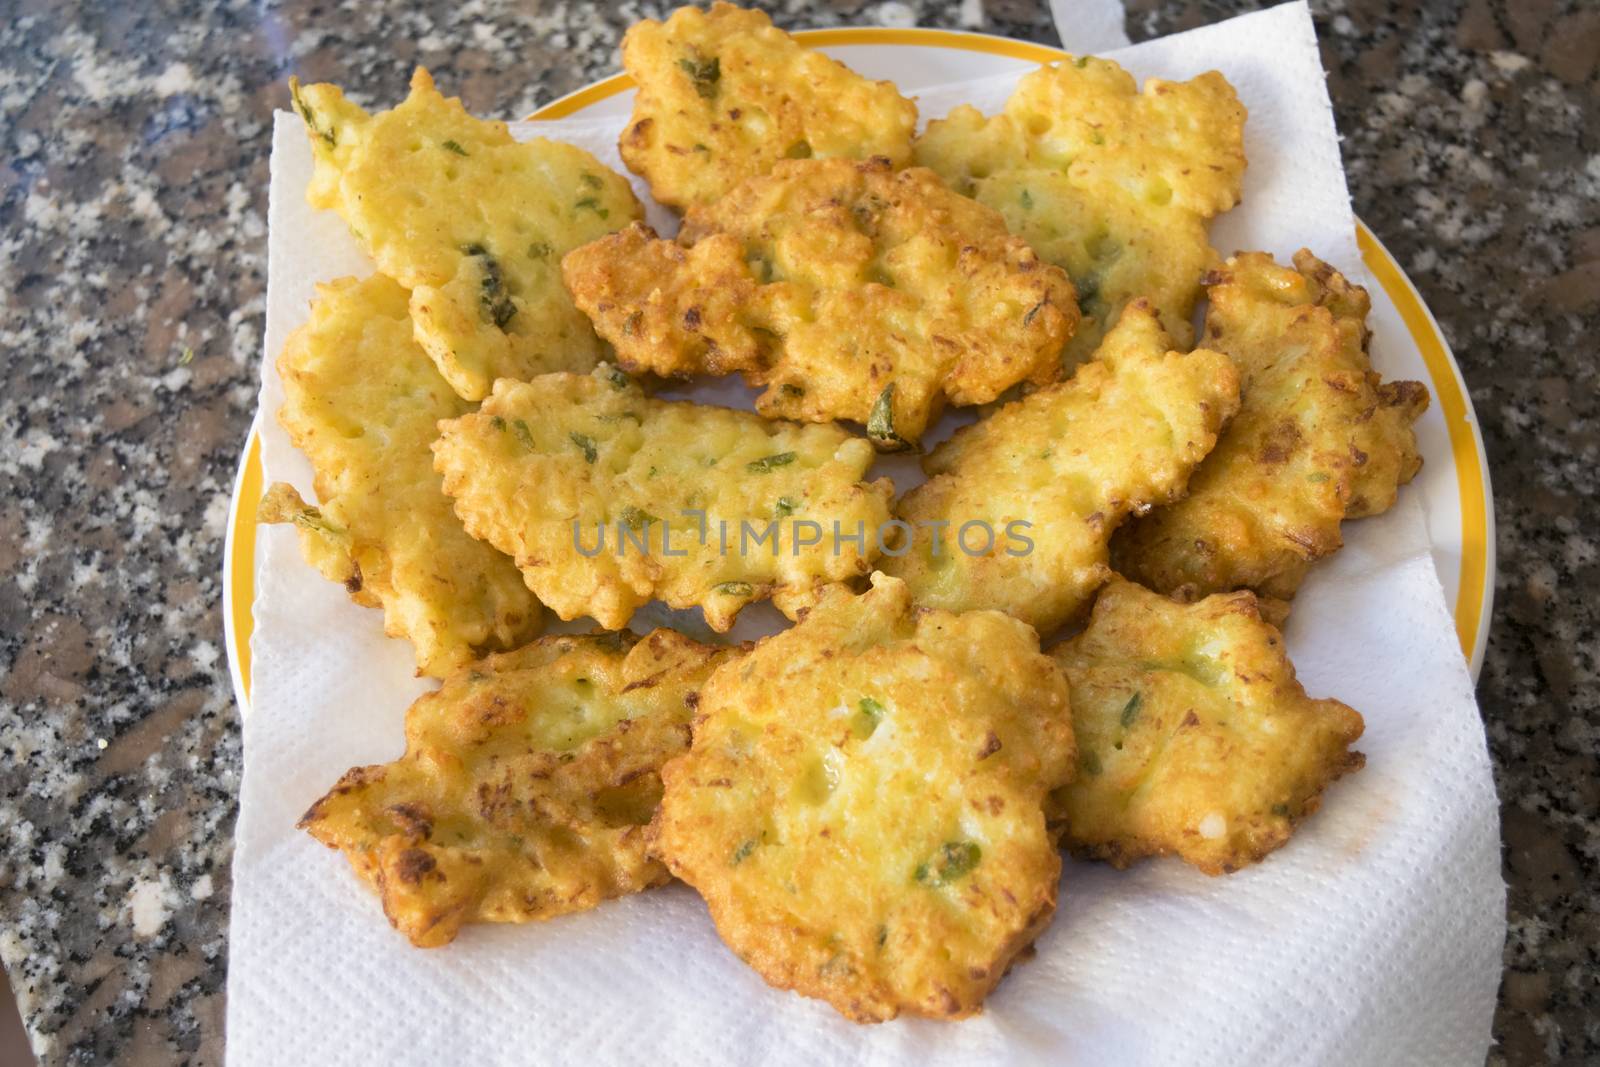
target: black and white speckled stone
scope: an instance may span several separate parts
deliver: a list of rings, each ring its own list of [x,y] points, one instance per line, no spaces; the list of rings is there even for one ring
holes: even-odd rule
[[[397,99],[418,61],[476,110],[515,116],[612,70],[621,29],[661,4],[516,2],[95,4],[74,12],[39,0],[0,2],[0,360],[0,843],[0,951],[41,1059],[49,1063],[221,1062],[230,837],[241,756],[223,652],[218,575],[232,468],[253,412],[264,286],[266,157],[271,109],[285,104],[284,77],[334,78],[367,104]],[[1452,341],[1481,416],[1495,477],[1500,538],[1499,606],[1480,693],[1505,807],[1511,922],[1494,1058],[1519,1063],[1600,1056],[1600,883],[1593,877],[1600,846],[1597,508],[1600,418],[1594,338],[1600,325],[1600,10],[1573,0],[1449,3],[1348,0],[1315,5],[1358,211],[1409,268]],[[784,25],[946,25],[1053,42],[1046,5],[1035,0],[788,1],[775,14]],[[1255,4],[1134,1],[1128,22],[1136,39],[1200,24]]]

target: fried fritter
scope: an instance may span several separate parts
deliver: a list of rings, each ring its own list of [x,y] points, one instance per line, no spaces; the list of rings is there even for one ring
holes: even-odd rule
[[[1429,403],[1427,389],[1419,382],[1382,383],[1366,356],[1368,295],[1304,249],[1295,256],[1295,268],[1279,266],[1265,253],[1240,254],[1208,280],[1210,304],[1203,343],[1235,358],[1242,373],[1242,409],[1214,451],[1194,475],[1187,498],[1130,524],[1113,542],[1117,570],[1161,592],[1189,598],[1246,587],[1270,598],[1291,599],[1312,562],[1341,547],[1340,521],[1381,512],[1393,504],[1399,486],[1413,478],[1421,464],[1412,425]]]
[[[257,516],[262,523],[294,522],[305,558],[329,579],[344,584],[356,602],[384,610],[386,633],[412,641],[419,673],[441,677],[488,651],[516,647],[540,631],[543,613],[509,558],[467,535],[441,488],[430,451],[438,420],[462,415],[470,407],[453,393],[412,337],[405,290],[385,276],[374,275],[361,282],[349,277],[320,287],[309,322],[290,336],[277,363],[287,397],[277,416],[293,442],[311,461],[320,508],[306,504],[292,486],[272,485]]]
[[[714,202],[747,178],[765,174],[782,158],[887,158],[898,167],[909,161],[917,108],[888,81],[869,81],[822,53],[806,49],[772,24],[766,13],[717,2],[705,13],[694,7],[679,8],[663,23],[646,19],[632,25],[623,40],[621,61],[638,86],[633,113],[618,145],[627,167],[647,180],[656,201],[679,209]]]
[[[1067,674],[1080,764],[1077,779],[1052,795],[1050,809],[1071,851],[1124,867],[1145,856],[1174,854],[1211,875],[1235,871],[1285,844],[1295,827],[1318,808],[1326,784],[1363,766],[1365,757],[1349,748],[1363,734],[1363,717],[1335,699],[1308,699],[1287,657],[1279,631],[1261,619],[1253,593],[1218,594],[1191,605],[1180,604],[1118,577],[1101,592],[1086,630],[1051,652]]]
[[[614,367],[601,367],[591,375],[553,374],[523,384],[501,380],[478,412],[441,425],[435,463],[468,531],[512,555],[539,599],[566,620],[588,614],[610,630],[624,626],[635,608],[657,597],[676,609],[699,605],[712,629],[726,631],[744,604],[768,597],[790,618],[814,599],[820,586],[866,574],[878,550],[875,531],[888,518],[889,481],[861,482],[874,456],[870,444],[833,427],[770,423],[749,412],[653,399]]]
[[[395,762],[352,769],[298,824],[324,844],[344,852],[356,872],[379,892],[388,920],[420,948],[448,944],[465,923],[535,921],[594,907],[602,901],[666,883],[667,871],[646,854],[646,828],[661,797],[660,766],[687,749],[697,691],[716,667],[738,653],[703,645],[663,628],[640,640],[627,633],[585,637],[553,636],[469,666],[412,705],[406,717],[407,752]]]
[[[1008,234],[1000,215],[949,190],[926,168],[894,172],[886,161],[807,160],[781,163],[767,176],[750,180],[710,207],[691,209],[676,242],[657,239],[647,227],[635,226],[568,254],[562,269],[575,299],[627,368],[677,376],[741,372],[751,385],[766,387],[755,403],[766,416],[811,421],[852,420],[865,425],[875,444],[888,451],[913,445],[947,400],[959,405],[988,404],[1016,382],[1048,383],[1059,375],[1059,353],[1078,321],[1072,288],[1063,272],[1039,260],[1023,241]]]
[[[1015,959],[1047,925],[1055,906],[1060,863],[1041,808],[1047,793],[1073,774],[1074,750],[1064,681],[1028,627],[998,612],[953,613],[914,608],[905,583],[875,573],[871,590],[857,597],[835,586],[795,628],[760,642],[748,656],[719,670],[703,690],[691,751],[662,770],[665,793],[653,831],[657,850],[673,873],[699,890],[724,941],[772,985],[823,999],[857,1022],[891,1019],[901,1011],[947,1019],[973,1014]]]
[[[497,377],[524,379],[548,371],[593,369],[604,349],[561,285],[558,261],[567,251],[643,216],[627,181],[580,148],[540,138],[517,144],[503,122],[475,119],[455,99],[442,97],[425,69],[416,69],[407,101],[388,111],[370,116],[331,85],[292,86],[295,106],[306,125],[316,163],[307,198],[314,207],[337,211],[382,271],[408,288],[415,335],[459,396],[481,400]]]
[[[924,459],[929,481],[908,493],[896,506],[896,516],[913,527],[908,542],[878,564],[887,572],[905,578],[920,604],[959,611],[985,607],[1006,610],[1046,634],[1076,616],[1110,574],[1107,545],[1115,528],[1130,515],[1182,495],[1191,471],[1214,446],[1220,428],[1238,407],[1239,376],[1227,356],[1201,349],[1185,355],[1175,352],[1148,302],[1129,303],[1091,362],[1079,367],[1071,381],[1048,386],[959,432]]]
[[[1246,112],[1228,82],[1214,71],[1180,84],[1149,78],[1140,93],[1133,78],[1113,61],[1080,56],[1047,66],[1023,77],[1001,114],[987,119],[968,105],[929,125],[915,145],[915,162],[938,171],[953,187],[1002,212],[1009,227],[1049,262],[1066,269],[1076,287],[1084,319],[1066,352],[1069,366],[1087,359],[1130,300],[1150,299],[1165,327],[1185,349],[1193,338],[1190,320],[1206,270],[1218,260],[1207,239],[1206,221],[1238,202],[1244,168],[1243,133]]]

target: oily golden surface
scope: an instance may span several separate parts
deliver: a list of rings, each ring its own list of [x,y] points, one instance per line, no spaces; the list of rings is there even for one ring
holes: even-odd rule
[[[631,119],[618,144],[625,165],[646,179],[657,202],[679,209],[714,202],[744,180],[764,174],[784,158],[887,158],[898,167],[909,161],[917,108],[888,81],[869,81],[822,53],[806,49],[772,24],[766,14],[718,2],[707,13],[691,6],[678,9],[664,23],[646,19],[632,25],[622,44],[622,63],[639,87]]]
[[[523,384],[501,380],[478,412],[441,425],[435,463],[468,531],[513,556],[538,598],[565,619],[589,614],[608,629],[620,629],[638,606],[657,598],[676,608],[701,606],[711,628],[726,631],[744,604],[770,596],[790,618],[813,599],[821,585],[864,575],[878,552],[874,532],[886,519],[891,483],[861,481],[874,456],[870,444],[833,427],[769,423],[753,413],[649,398],[619,370],[602,366],[591,375],[553,374]],[[864,544],[832,540],[835,521],[848,537],[864,527]],[[597,551],[601,523],[606,527],[604,547]],[[747,522],[752,540],[740,543]]]
[[[865,425],[878,447],[888,450],[912,445],[948,400],[959,405],[989,403],[1017,382],[1047,383],[1059,375],[1059,351],[1078,321],[1072,289],[1063,271],[1040,261],[1021,239],[1009,235],[1000,215],[948,189],[930,170],[895,171],[884,161],[808,160],[781,163],[767,176],[749,180],[715,204],[690,210],[676,242],[660,240],[646,227],[635,226],[569,254],[562,269],[577,302],[628,369],[680,376],[741,372],[750,384],[766,388],[755,404],[768,417],[810,421],[851,420]]]
[[[1366,356],[1368,294],[1303,249],[1292,268],[1278,265],[1265,253],[1240,254],[1211,278],[1204,344],[1233,356],[1243,374],[1241,412],[1192,480],[1188,498],[1128,525],[1113,544],[1117,570],[1153,589],[1190,598],[1243,587],[1280,600],[1291,598],[1311,563],[1341,547],[1340,521],[1381,512],[1392,505],[1399,485],[1411,480],[1421,465],[1412,425],[1429,403],[1426,387],[1416,382],[1382,383]]]
[[[987,118],[968,105],[931,124],[915,144],[915,161],[940,173],[952,186],[1002,213],[1009,227],[1049,262],[1066,269],[1076,287],[1085,318],[1067,349],[1068,365],[1087,360],[1128,302],[1141,297],[1150,300],[1168,331],[1186,349],[1192,337],[1190,320],[1206,270],[1218,260],[1207,239],[1207,220],[1238,202],[1244,168],[1243,129],[1246,113],[1229,83],[1214,71],[1180,84],[1149,78],[1140,92],[1133,78],[1113,61],[1081,56],[1044,67],[1022,78],[1001,114]]]
[[[861,597],[835,587],[792,629],[763,641],[746,657],[719,670],[703,690],[691,751],[662,770],[665,792],[654,829],[657,850],[673,873],[700,891],[723,940],[772,985],[826,1000],[854,1021],[887,1020],[902,1011],[947,1019],[973,1014],[1013,961],[1047,925],[1055,906],[1060,863],[1042,812],[1044,797],[1072,775],[1074,752],[1064,681],[1028,627],[998,612],[952,613],[914,608],[905,584],[879,574]]]
[[[645,831],[659,801],[661,764],[687,749],[692,712],[699,688],[715,667],[738,653],[699,644],[670,630],[657,630],[642,640],[626,633],[590,637],[554,636],[471,665],[413,704],[406,717],[407,752],[393,763],[354,768],[305,814],[299,825],[324,844],[343,851],[357,873],[378,891],[390,922],[420,948],[451,942],[464,923],[533,921],[594,907],[602,901],[667,882],[667,871],[646,855]]]
[[[1182,495],[1190,473],[1214,446],[1219,430],[1238,408],[1238,374],[1226,356],[1202,349],[1185,355],[1175,352],[1148,303],[1130,303],[1091,361],[1066,382],[1048,386],[961,431],[930,454],[923,465],[931,480],[909,492],[896,506],[897,517],[913,525],[912,543],[879,563],[884,571],[906,578],[919,604],[959,611],[982,607],[1006,610],[1046,634],[1075,617],[1110,574],[1107,546],[1113,532],[1126,517]],[[968,523],[986,524],[994,539],[989,542],[983,524],[972,527],[963,548],[961,529]],[[929,523],[945,523],[938,548]],[[1032,524],[1011,537],[1012,523]]]
[[[1317,809],[1326,784],[1363,766],[1364,758],[1349,748],[1363,732],[1362,716],[1337,700],[1307,698],[1285,654],[1281,634],[1260,617],[1253,593],[1218,594],[1191,605],[1180,604],[1119,578],[1102,590],[1086,630],[1052,651],[1068,677],[1080,763],[1077,778],[1052,796],[1051,810],[1071,851],[1123,867],[1144,856],[1175,854],[1211,875],[1235,871],[1283,845],[1298,824]]]
[[[580,148],[539,138],[517,144],[503,122],[477,119],[438,92],[426,70],[416,69],[407,101],[390,110],[370,116],[331,85],[293,86],[295,106],[306,124],[316,164],[307,197],[314,207],[337,210],[381,270],[411,291],[410,308],[417,338],[453,388],[465,399],[481,400],[497,377],[526,378],[549,370],[589,371],[602,357],[603,348],[560,284],[559,260],[567,251],[643,216],[627,181]]]
[[[509,558],[467,535],[441,488],[430,451],[438,420],[461,415],[470,407],[454,394],[412,338],[405,290],[381,274],[360,281],[348,277],[320,287],[309,322],[289,337],[277,363],[286,394],[278,420],[312,464],[319,507],[308,506],[293,488],[280,482],[269,488],[258,521],[295,523],[306,560],[331,580],[344,584],[358,604],[383,608],[386,633],[412,641],[419,673],[441,677],[487,651],[518,646],[540,630],[543,613]]]

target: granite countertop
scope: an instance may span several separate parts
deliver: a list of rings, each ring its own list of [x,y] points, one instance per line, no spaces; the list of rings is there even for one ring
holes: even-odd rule
[[[659,4],[516,2],[88,4],[72,19],[42,0],[14,0],[0,8],[0,335],[5,383],[0,408],[0,955],[43,1063],[221,1063],[231,840],[242,754],[222,638],[219,574],[231,479],[255,404],[265,278],[267,156],[272,108],[286,106],[285,77],[337,80],[367,104],[399,98],[413,63],[424,62],[474,110],[515,116],[614,69],[621,29]],[[1594,341],[1600,322],[1600,10],[1575,0],[1445,3],[1355,0],[1314,4],[1357,210],[1410,271],[1455,348],[1480,417],[1495,481],[1500,567],[1496,612],[1479,692],[1503,803],[1510,931],[1493,1058],[1519,1064],[1600,1057],[1600,894],[1593,874],[1600,849],[1600,557],[1600,397]],[[879,24],[960,27],[1054,43],[1047,6],[1032,0],[798,1],[774,12],[782,25]],[[1128,27],[1136,40],[1218,19],[1253,4],[1133,2]]]

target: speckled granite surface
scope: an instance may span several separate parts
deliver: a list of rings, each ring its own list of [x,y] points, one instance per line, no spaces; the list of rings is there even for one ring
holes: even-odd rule
[[[229,851],[241,752],[222,646],[219,571],[232,468],[253,412],[265,270],[266,158],[271,108],[285,104],[284,77],[336,78],[366,103],[398,98],[413,62],[425,62],[473,108],[513,116],[613,69],[620,29],[658,5],[513,2],[96,4],[76,10],[32,0],[0,0],[0,581],[0,953],[43,1062],[221,1062]],[[1353,0],[1315,5],[1358,211],[1410,269],[1454,345],[1482,420],[1496,485],[1500,562],[1497,610],[1480,692],[1504,805],[1511,920],[1494,1058],[1521,1064],[1600,1056],[1600,774],[1599,638],[1600,395],[1594,337],[1600,324],[1600,9],[1576,2],[1429,4]],[[1045,5],[1027,0],[836,1],[777,12],[784,25],[920,22],[1053,41]],[[1133,2],[1128,23],[1135,39],[1215,20],[1248,4]]]

